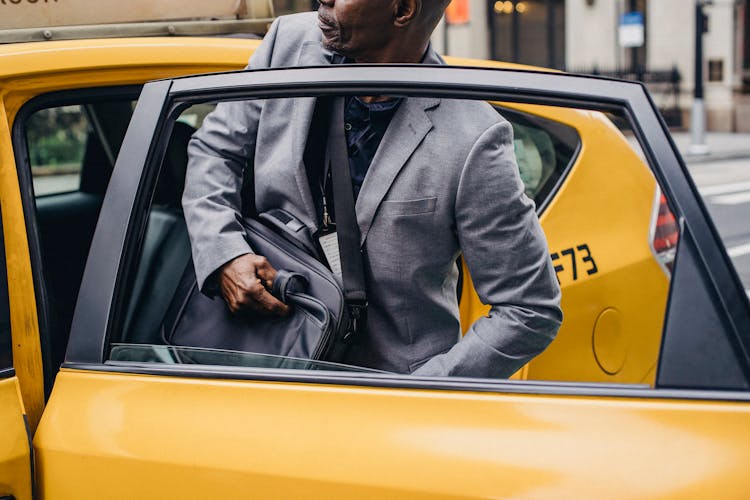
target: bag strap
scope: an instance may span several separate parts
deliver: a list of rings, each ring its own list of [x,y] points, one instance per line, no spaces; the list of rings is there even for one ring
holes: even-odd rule
[[[326,151],[326,167],[330,169],[335,219],[338,239],[345,299],[349,312],[350,321],[344,336],[345,341],[364,333],[366,322],[367,299],[363,260],[360,245],[360,233],[356,218],[354,198],[345,137],[344,136],[344,97],[332,98],[332,109]]]

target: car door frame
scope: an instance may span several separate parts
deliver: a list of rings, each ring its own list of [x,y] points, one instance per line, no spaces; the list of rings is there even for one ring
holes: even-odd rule
[[[642,84],[592,77],[529,71],[399,65],[394,67],[364,65],[236,72],[163,80],[145,85],[122,147],[101,213],[79,295],[64,368],[112,370],[113,366],[103,367],[110,332],[117,314],[119,277],[126,271],[145,227],[143,211],[149,201],[143,194],[156,179],[155,166],[163,155],[170,130],[165,126],[183,102],[318,95],[385,93],[483,99],[549,105],[572,106],[602,111],[623,110],[631,119],[635,133],[659,183],[682,227],[672,286],[682,273],[680,267],[695,268],[691,276],[700,276],[708,291],[699,304],[694,300],[688,309],[670,294],[656,387],[687,389],[723,388],[745,390],[750,379],[750,310],[744,290],[696,188],[651,98]],[[735,361],[731,373],[702,370],[700,362],[691,364],[691,370],[664,370],[686,353],[680,340],[685,322],[700,316],[710,318],[700,340],[717,329],[727,334],[721,356],[731,353]],[[455,387],[458,381],[406,379],[386,376],[369,383],[407,387],[441,388]],[[372,375],[329,375],[339,383],[366,384]],[[708,387],[695,382],[705,375],[727,377],[721,381],[712,380]],[[232,376],[272,378],[276,375],[265,373],[241,374],[242,369]],[[311,380],[309,374],[286,374],[296,380]],[[150,371],[154,367],[129,367],[136,372]],[[195,376],[196,370],[177,371],[186,375]],[[464,382],[476,389],[476,381]],[[682,310],[669,314],[679,304]],[[197,370],[205,376],[211,371]]]
[[[142,86],[129,84],[99,87],[58,90],[38,95],[26,101],[16,114],[11,130],[11,138],[19,184],[22,188],[21,202],[24,214],[35,293],[43,375],[43,380],[45,399],[49,396],[57,370],[52,355],[53,336],[64,334],[54,330],[50,302],[50,291],[46,282],[37,214],[37,197],[33,191],[33,177],[30,166],[31,162],[26,138],[27,130],[27,122],[35,113],[47,109],[71,105],[88,104],[128,98],[136,99]],[[86,173],[81,171],[81,179]]]

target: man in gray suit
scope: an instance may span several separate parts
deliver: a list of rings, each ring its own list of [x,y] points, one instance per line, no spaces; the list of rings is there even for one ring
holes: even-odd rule
[[[348,98],[345,116],[358,224],[360,228],[369,303],[367,333],[351,350],[344,362],[402,373],[436,376],[508,377],[551,343],[561,323],[560,292],[534,206],[525,195],[513,152],[512,127],[486,103],[423,97],[392,100],[375,97]],[[240,213],[242,177],[246,162],[254,171],[257,211],[282,208],[298,217],[313,234],[320,228],[319,190],[311,186],[303,159],[315,102],[314,97],[221,103],[193,137],[183,202],[191,239],[198,283],[205,292],[219,291],[234,312],[247,308],[270,314],[286,314],[287,308],[267,291],[276,271],[246,244],[235,214]],[[430,36],[449,0],[321,0],[320,11],[278,18],[249,62],[250,69],[333,64],[344,58],[357,63],[444,63],[429,45]],[[458,274],[456,259],[462,253],[480,298],[492,306],[489,316],[481,318],[461,338],[456,290]],[[371,140],[352,153],[353,135]]]

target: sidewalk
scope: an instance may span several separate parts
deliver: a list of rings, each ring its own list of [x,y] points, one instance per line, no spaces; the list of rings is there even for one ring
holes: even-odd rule
[[[750,159],[750,134],[746,133],[732,133],[710,132],[706,133],[706,143],[709,148],[708,154],[702,155],[690,155],[688,151],[690,143],[690,132],[672,132],[673,138],[684,159],[687,164],[696,164],[707,163],[715,161],[746,158]],[[750,160],[747,165],[750,166]]]

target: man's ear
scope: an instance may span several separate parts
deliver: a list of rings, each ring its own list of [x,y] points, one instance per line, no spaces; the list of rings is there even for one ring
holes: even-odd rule
[[[404,27],[413,22],[420,14],[422,7],[422,0],[395,0],[395,13],[394,24],[399,27]]]

